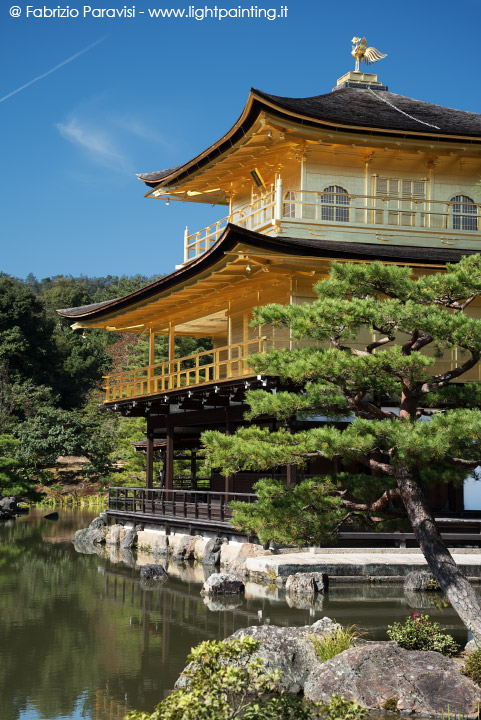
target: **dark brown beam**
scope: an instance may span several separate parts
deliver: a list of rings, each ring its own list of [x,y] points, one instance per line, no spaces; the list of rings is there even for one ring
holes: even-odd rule
[[[147,423],[146,448],[146,489],[153,489],[153,471],[154,449],[154,430],[152,421],[148,418]]]
[[[173,489],[174,465],[174,425],[168,421],[166,433],[166,449],[165,472],[165,489]]]

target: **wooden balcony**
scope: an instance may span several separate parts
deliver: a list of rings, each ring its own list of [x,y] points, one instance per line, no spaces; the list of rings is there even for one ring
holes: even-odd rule
[[[197,527],[232,530],[230,523],[232,516],[232,511],[229,504],[235,500],[251,503],[257,499],[257,495],[250,493],[232,493],[191,490],[155,489],[148,489],[140,487],[109,487],[107,515],[134,519],[139,518],[159,523],[167,523],[171,525],[190,525]]]
[[[169,361],[162,362],[130,371],[104,376],[105,402],[107,403],[165,393],[174,390],[204,385],[256,375],[246,360],[252,355],[266,352],[269,347],[282,347],[279,343],[262,336],[252,340],[221,347]]]
[[[306,237],[316,236],[316,229],[339,231],[362,228],[373,231],[375,240],[396,242],[396,237],[410,235],[427,236],[430,232],[444,245],[456,245],[460,239],[481,240],[481,204],[431,200],[421,197],[402,195],[357,195],[334,192],[286,190],[279,181],[274,189],[265,192],[262,198],[239,209],[206,228],[191,234],[186,230],[184,248],[184,264],[207,251],[219,239],[228,223],[232,223],[253,231],[269,234],[275,229],[275,234],[288,235],[295,228]]]

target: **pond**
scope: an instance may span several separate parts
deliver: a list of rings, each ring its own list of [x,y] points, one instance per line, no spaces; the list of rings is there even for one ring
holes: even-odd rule
[[[75,530],[87,526],[94,514],[62,511],[57,522],[45,520],[43,511],[35,510],[28,515],[0,525],[0,703],[2,720],[120,720],[126,711],[134,708],[150,711],[173,687],[191,647],[204,639],[222,639],[237,629],[253,624],[305,625],[327,615],[345,625],[356,624],[371,639],[386,639],[385,628],[392,621],[405,619],[412,610],[412,599],[406,598],[401,585],[332,585],[328,594],[303,607],[289,607],[281,590],[248,584],[245,598],[221,608],[206,604],[199,594],[204,577],[202,567],[169,565],[169,581],[158,590],[145,590],[141,585],[135,556],[114,550],[91,555],[77,553],[70,542]],[[436,596],[426,612],[450,631],[461,644],[466,642],[467,634],[455,613]]]

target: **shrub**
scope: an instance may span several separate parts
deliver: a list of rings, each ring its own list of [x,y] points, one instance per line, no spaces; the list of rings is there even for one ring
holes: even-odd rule
[[[404,624],[398,623],[388,626],[387,633],[390,639],[395,641],[398,646],[410,650],[437,651],[449,657],[455,654],[459,651],[459,645],[454,641],[453,637],[441,630],[439,624],[429,620],[429,616],[417,613],[413,613],[411,617],[407,618]]]
[[[348,649],[353,645],[355,641],[360,635],[353,624],[345,628],[340,626],[330,633],[324,636],[312,635],[310,639],[313,644],[317,656],[321,662],[325,662],[343,651]]]
[[[481,648],[480,648],[470,654],[467,659],[461,671],[465,675],[472,679],[475,683],[481,686]]]
[[[188,658],[190,664],[186,672],[187,686],[176,690],[156,707],[152,714],[133,711],[126,716],[125,720],[232,720],[237,717],[246,720],[363,720],[366,710],[353,701],[347,701],[334,694],[327,706],[316,703],[310,704],[299,697],[291,697],[279,689],[279,672],[265,672],[262,659],[252,657],[260,643],[249,636],[232,640],[203,642],[192,650]]]

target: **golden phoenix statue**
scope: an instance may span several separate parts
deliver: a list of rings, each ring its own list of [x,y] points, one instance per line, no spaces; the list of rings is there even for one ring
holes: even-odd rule
[[[362,62],[369,64],[376,62],[388,56],[380,52],[375,47],[367,47],[366,37],[361,38],[353,37],[352,41],[353,45],[351,54],[355,59],[356,62],[355,71],[359,73],[359,63]]]

